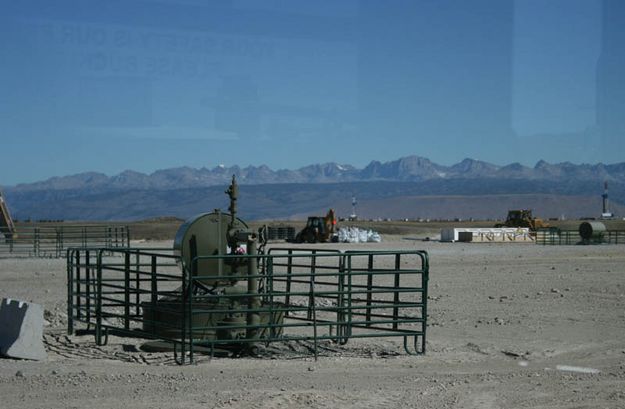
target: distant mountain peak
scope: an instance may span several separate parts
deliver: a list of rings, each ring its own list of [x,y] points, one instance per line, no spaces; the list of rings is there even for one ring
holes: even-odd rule
[[[452,166],[451,168],[455,173],[463,174],[467,177],[471,177],[484,176],[499,169],[499,166],[490,163],[472,159],[470,158],[465,158],[459,163]]]
[[[507,194],[527,196],[539,193],[546,197],[559,194],[558,203],[574,202],[566,212],[577,212],[582,215],[592,215],[591,209],[601,210],[600,203],[604,180],[610,181],[612,203],[619,213],[619,203],[625,203],[625,162],[616,164],[575,164],[568,162],[551,164],[544,160],[539,160],[533,168],[517,162],[503,166],[468,158],[450,166],[441,165],[421,156],[411,155],[388,161],[373,160],[363,168],[332,162],[312,164],[296,169],[273,170],[267,165],[241,167],[237,165],[195,168],[186,166],[159,170],[146,174],[129,169],[111,177],[93,171],[62,177],[53,177],[44,181],[3,188],[16,217],[53,219],[96,220],[142,219],[166,215],[185,217],[223,205],[227,201],[222,192],[234,173],[245,188],[246,200],[241,203],[243,217],[264,218],[314,214],[326,205],[349,213],[352,193],[360,197],[362,212],[372,212],[371,206],[378,206],[376,217],[391,217],[395,203],[409,210],[411,215],[422,217],[428,214],[426,209],[413,204],[416,197],[429,197],[433,212],[440,217],[459,217],[456,213],[462,204],[474,197],[488,195],[480,203],[479,209],[501,205],[500,195]],[[567,200],[570,195],[583,196],[597,204],[578,209],[579,199]],[[441,204],[435,196],[465,196],[461,199],[455,198],[457,205]],[[506,207],[496,211],[499,216],[505,215]]]
[[[109,177],[101,173],[88,172],[62,177],[53,177],[44,181],[7,188],[16,191],[97,189],[101,190],[148,189],[163,190],[214,186],[228,184],[234,173],[243,184],[317,183],[363,182],[370,181],[413,182],[446,179],[482,179],[503,178],[537,180],[601,180],[620,181],[625,180],[625,163],[607,165],[601,164],[592,165],[584,164],[578,165],[567,162],[552,165],[541,158],[532,169],[517,162],[502,166],[466,157],[460,162],[450,166],[444,166],[433,162],[428,158],[416,155],[408,155],[395,160],[383,162],[374,159],[363,168],[359,169],[351,165],[332,162],[308,165],[294,170],[284,169],[274,170],[264,164],[242,168],[237,165],[228,166],[221,164],[210,169],[206,167],[196,168],[186,166],[157,170],[148,175],[132,170],[126,170],[114,176]]]

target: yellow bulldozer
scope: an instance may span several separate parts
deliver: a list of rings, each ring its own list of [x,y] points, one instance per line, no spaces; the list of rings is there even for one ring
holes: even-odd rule
[[[525,228],[529,228],[533,232],[541,228],[546,228],[550,226],[541,219],[533,217],[532,210],[528,209],[524,209],[522,210],[509,210],[507,217],[504,223],[499,223],[493,226],[497,228],[506,227],[518,228],[516,227]]]

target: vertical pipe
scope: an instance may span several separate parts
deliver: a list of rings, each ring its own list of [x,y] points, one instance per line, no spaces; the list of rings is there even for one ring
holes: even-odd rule
[[[260,309],[260,300],[258,294],[258,269],[257,248],[257,242],[255,237],[250,237],[247,242],[248,260],[248,272],[247,289],[248,297],[246,338],[250,340],[258,338],[258,331],[260,324],[260,315],[258,310]],[[248,344],[248,348],[253,349],[255,344]]]
[[[421,353],[425,354],[426,348],[426,338],[428,314],[427,310],[428,294],[429,268],[429,262],[427,253],[423,253],[421,256],[422,265],[421,266],[421,279],[422,308],[422,336]]]
[[[191,312],[191,296],[190,291],[192,291],[192,285],[191,283],[192,279],[191,275],[187,276],[188,270],[183,268],[182,273],[182,283],[181,310],[182,316],[180,320],[180,330],[181,364],[183,364],[185,360],[186,350],[186,341],[187,329],[189,332],[189,341],[191,345],[193,341],[192,338],[193,337],[192,328],[192,318],[190,318]],[[174,359],[177,360],[176,350],[174,341]]]
[[[373,273],[372,275],[373,265],[373,254],[368,255],[368,269],[367,280],[366,311],[366,325],[369,326],[371,325],[371,313],[372,293]]]
[[[40,231],[38,227],[36,227],[35,230],[35,239],[33,245],[34,245],[34,249],[33,249],[35,257],[39,257],[39,235]]]
[[[266,268],[265,273],[267,278],[266,284],[268,299],[265,300],[269,305],[269,326],[270,324],[269,337],[272,341],[276,336],[277,330],[275,326],[274,326],[277,321],[276,317],[281,313],[276,314],[273,310],[274,302],[273,270],[273,258],[274,257],[270,256],[266,259],[265,264]]]
[[[141,281],[140,266],[140,253],[138,249],[135,254],[135,314],[139,317],[141,312],[140,309],[140,285]]]
[[[73,267],[74,269],[73,260],[73,253],[68,251],[67,256],[67,307],[68,327],[67,331],[69,335],[73,334],[73,290]]]
[[[316,311],[314,287],[315,286],[311,287],[312,311],[313,330],[314,350],[315,361],[317,360],[318,356],[318,333],[316,315]]]
[[[82,296],[81,292],[80,277],[81,273],[80,256],[80,252],[76,251],[75,255],[76,271],[76,275],[75,279],[76,283],[76,315],[80,320],[81,314],[81,296]]]
[[[127,250],[125,253],[124,274],[124,328],[129,331],[130,323],[130,254]]]
[[[156,305],[158,293],[157,282],[157,263],[156,256],[152,254],[151,259],[151,300],[152,308],[153,312]]]
[[[312,250],[311,267],[309,287],[309,297],[308,304],[307,319],[312,320],[313,318],[312,312],[311,308],[314,308],[315,297],[314,296],[315,277],[316,267],[316,250]]]
[[[90,254],[89,250],[86,250],[85,255],[85,280],[86,302],[86,309],[87,313],[86,318],[89,327],[91,318],[91,297],[90,288],[91,284],[90,277]]]
[[[395,264],[394,287],[395,289],[394,294],[393,321],[393,328],[394,330],[398,329],[399,300],[399,292],[398,292],[400,285],[400,266],[401,268],[400,259],[400,255],[398,252],[395,256]]]
[[[285,300],[285,305],[288,306],[290,305],[291,281],[292,281],[292,262],[293,258],[292,255],[293,251],[290,249],[288,250],[287,265],[286,291]],[[286,311],[284,316],[288,316],[288,311]]]
[[[60,244],[61,252],[64,251],[64,230],[62,227],[60,230]]]
[[[149,326],[152,330],[152,333],[154,333],[156,329],[155,323],[156,319],[156,315],[157,291],[158,291],[157,286],[156,274],[157,268],[156,256],[152,254],[151,259],[151,295],[150,299],[151,303],[151,307],[150,309],[152,312],[151,318],[153,322],[150,323]]]
[[[347,261],[347,294],[348,292],[347,301],[347,324],[345,327],[345,336],[342,342],[346,344],[352,332],[352,297],[353,293],[352,280],[352,255],[346,255],[345,258]]]
[[[95,311],[96,315],[96,345],[103,345],[102,340],[102,249],[97,254],[96,277],[96,307]]]
[[[185,323],[183,326],[183,333],[185,333],[185,329],[188,329],[187,336],[188,334],[189,350],[189,356],[190,362],[193,362],[193,354],[194,338],[193,315],[193,299],[195,292],[195,278],[189,274],[188,279],[188,289],[186,293],[188,304],[186,309],[183,313],[183,323]],[[185,339],[183,334],[182,343],[183,341],[182,352],[183,354],[182,358],[182,362],[184,363],[185,357]],[[183,272],[183,277],[186,277],[186,272]],[[185,284],[183,282],[183,289]]]
[[[344,271],[341,255],[338,258],[337,285],[337,303],[336,330],[336,337],[335,342],[340,342],[340,336],[342,329],[342,324],[344,321]],[[330,326],[330,335],[332,335],[332,326]]]

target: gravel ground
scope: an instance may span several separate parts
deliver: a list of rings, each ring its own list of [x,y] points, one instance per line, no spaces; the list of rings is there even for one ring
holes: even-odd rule
[[[261,358],[202,358],[196,365],[176,366],[169,354],[145,354],[137,351],[138,340],[114,339],[105,347],[97,347],[90,336],[66,336],[66,283],[65,260],[44,259],[0,259],[0,296],[36,302],[45,306],[47,323],[44,337],[49,356],[45,362],[0,359],[0,408],[305,408],[418,408],[625,408],[625,246],[574,246],[544,247],[527,244],[471,244],[423,242],[397,236],[385,236],[382,244],[334,245],[341,248],[392,249],[426,249],[431,257],[428,343],[426,356],[408,356],[394,340],[364,340],[330,348],[316,361],[309,354],[299,353]],[[170,243],[149,243],[158,247]]]

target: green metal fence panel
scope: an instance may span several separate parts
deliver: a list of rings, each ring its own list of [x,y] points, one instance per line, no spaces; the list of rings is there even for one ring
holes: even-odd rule
[[[142,311],[161,299],[178,295],[183,283],[184,275],[180,273],[180,258],[171,254],[172,250],[168,248],[143,249],[93,248],[69,248],[66,253],[67,263],[67,279],[68,333],[94,333],[97,345],[105,345],[109,334],[114,334],[164,340],[173,343],[180,349],[182,330],[179,325],[159,321],[160,332],[156,333],[156,326],[151,317],[146,317]],[[167,314],[171,314],[173,322],[182,322],[181,311],[165,307],[160,308]]]
[[[344,252],[313,249],[271,249],[268,254],[200,257],[204,259],[217,259],[236,267],[229,278],[231,285],[210,287],[205,284],[224,280],[216,272],[198,271],[194,275],[179,257],[166,253],[165,249],[99,249],[85,249],[68,250],[68,332],[93,331],[98,344],[106,343],[108,333],[161,340],[172,344],[179,363],[184,363],[187,358],[191,361],[198,350],[214,352],[223,349],[253,353],[257,346],[276,342],[311,341],[316,357],[320,341],[342,345],[355,338],[400,337],[408,354],[424,354],[427,322],[427,288],[429,271],[428,254],[423,251],[354,251]]]
[[[67,249],[74,247],[91,247],[124,248],[130,246],[130,234],[128,226],[89,225],[67,225],[63,226],[55,225],[30,225],[26,226],[18,226],[16,233],[10,238],[3,238],[0,234],[0,257],[38,257],[63,258]]]
[[[569,245],[592,244],[625,244],[625,231],[610,230],[605,232],[599,237],[597,239],[589,240],[585,240],[580,236],[579,231],[575,230],[543,229],[539,229],[536,234],[536,244],[543,245]]]

